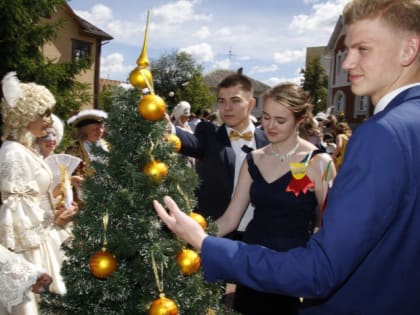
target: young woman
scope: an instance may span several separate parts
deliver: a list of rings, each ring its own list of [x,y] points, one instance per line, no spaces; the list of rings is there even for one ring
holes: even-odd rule
[[[300,125],[312,117],[312,106],[302,88],[292,83],[284,83],[270,89],[264,96],[262,127],[270,143],[266,146],[249,153],[241,167],[238,184],[229,206],[223,216],[216,221],[219,228],[218,236],[222,236],[234,230],[238,225],[245,210],[250,202],[255,206],[254,216],[245,231],[243,241],[247,243],[262,245],[275,250],[284,251],[291,248],[305,245],[320,223],[320,214],[329,186],[335,175],[335,170],[330,156],[318,150],[316,146],[300,137],[298,132]],[[243,314],[268,314],[274,311],[283,314],[298,314],[299,298],[259,292],[244,286],[238,286],[235,295],[234,308]]]

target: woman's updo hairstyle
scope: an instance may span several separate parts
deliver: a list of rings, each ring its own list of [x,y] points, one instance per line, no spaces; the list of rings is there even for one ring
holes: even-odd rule
[[[294,83],[287,82],[285,83],[281,83],[271,88],[264,93],[263,97],[264,101],[268,99],[271,99],[280,104],[286,107],[293,112],[295,119],[298,121],[302,120],[302,124],[307,120],[312,120],[312,112],[313,106],[310,100],[308,93],[304,91],[302,87]]]

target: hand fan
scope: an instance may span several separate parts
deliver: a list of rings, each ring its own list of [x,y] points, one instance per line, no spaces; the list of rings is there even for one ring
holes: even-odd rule
[[[70,207],[73,201],[73,192],[71,187],[70,176],[75,170],[82,160],[80,158],[67,154],[53,154],[44,159],[44,160],[50,168],[52,172],[53,176],[53,183],[54,187],[59,184],[63,185],[62,186],[62,190],[64,195],[64,204],[66,208]]]

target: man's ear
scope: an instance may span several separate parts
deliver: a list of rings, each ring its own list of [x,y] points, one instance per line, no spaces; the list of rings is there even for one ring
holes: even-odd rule
[[[420,36],[416,35],[411,35],[407,38],[404,49],[402,50],[401,57],[401,64],[404,66],[408,66],[412,64],[418,57],[420,52]]]
[[[256,104],[256,100],[255,97],[252,97],[249,101],[249,107],[250,111],[254,108]]]

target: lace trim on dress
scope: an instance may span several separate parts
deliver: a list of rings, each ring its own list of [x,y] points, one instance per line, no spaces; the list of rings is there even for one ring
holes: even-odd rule
[[[0,246],[0,298],[1,304],[5,306],[10,313],[13,307],[21,303],[27,298],[26,295],[29,289],[34,284],[35,284],[38,278],[43,272],[40,268],[27,262],[26,260],[10,252],[4,248]]]

